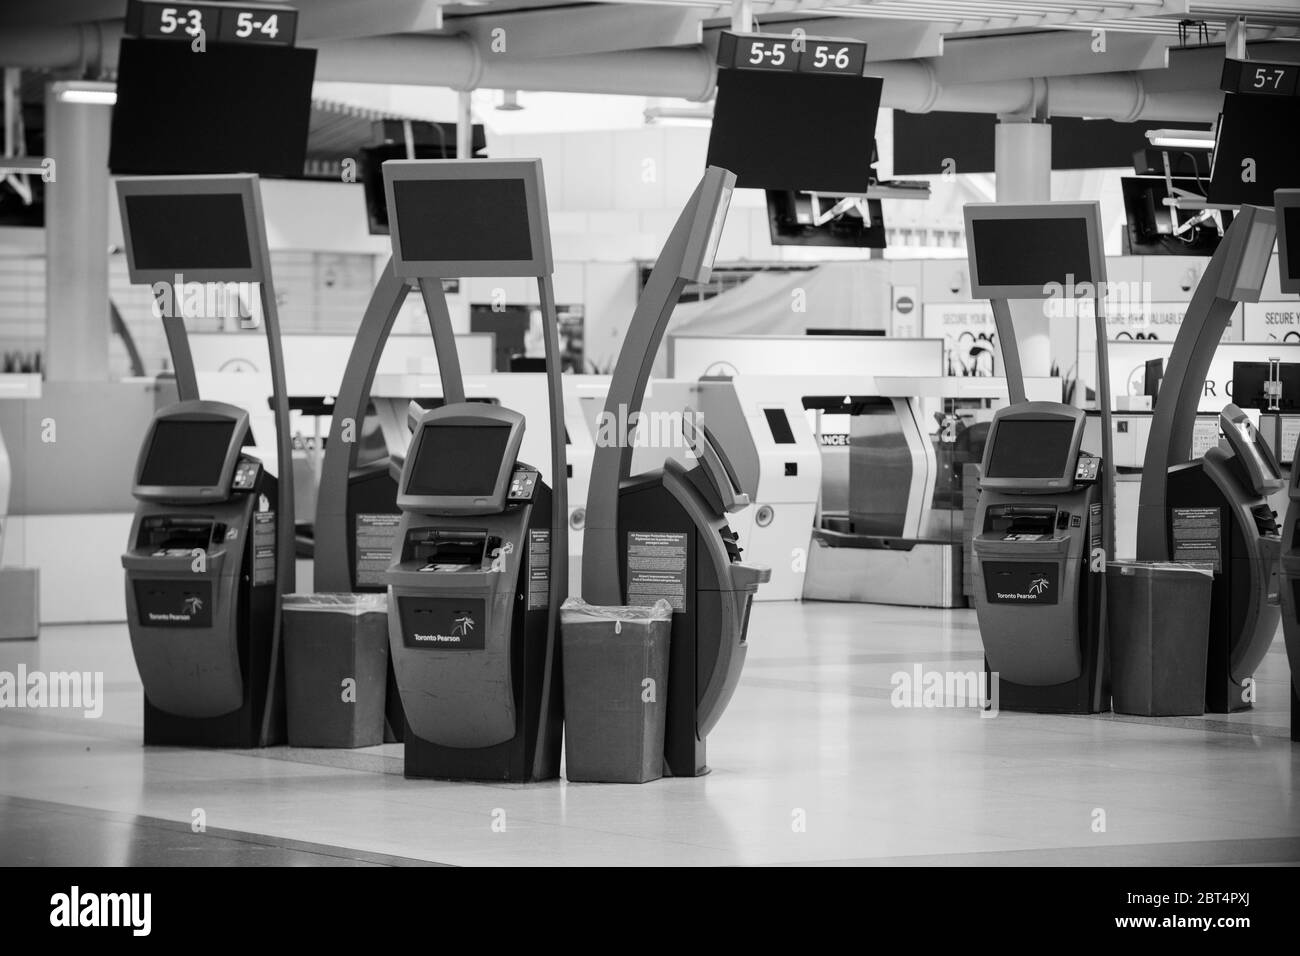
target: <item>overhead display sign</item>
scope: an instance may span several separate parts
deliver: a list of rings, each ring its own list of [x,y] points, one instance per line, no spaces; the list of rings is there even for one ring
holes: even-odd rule
[[[726,69],[761,70],[853,76],[861,76],[865,65],[867,44],[861,41],[810,37],[802,35],[737,34],[725,31],[720,35],[717,62],[719,67]]]
[[[276,45],[292,47],[295,43],[298,12],[292,6],[255,3],[177,3],[164,0],[132,0],[128,5],[125,24],[125,34],[143,39],[180,40],[192,42],[201,36],[208,42],[231,44],[247,43]]]
[[[1280,96],[1294,96],[1300,88],[1300,64],[1225,59],[1220,87],[1223,92]]]

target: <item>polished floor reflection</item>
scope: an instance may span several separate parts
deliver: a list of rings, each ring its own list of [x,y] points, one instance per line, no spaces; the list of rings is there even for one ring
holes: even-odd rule
[[[398,744],[359,750],[199,751],[140,747],[141,691],[123,626],[48,628],[38,642],[0,643],[0,670],[104,672],[104,713],[91,720],[77,710],[0,709],[0,865],[61,864],[87,865],[752,864],[846,863],[1019,865],[1300,864],[1300,746],[1288,741],[1287,661],[1279,636],[1257,676],[1259,704],[1245,715],[1166,720],[1120,717],[981,716],[976,708],[893,707],[891,680],[898,672],[978,671],[982,656],[973,612],[809,603],[758,605],[752,618],[750,656],[738,694],[709,741],[711,775],[632,786],[555,783],[525,786],[406,781]]]

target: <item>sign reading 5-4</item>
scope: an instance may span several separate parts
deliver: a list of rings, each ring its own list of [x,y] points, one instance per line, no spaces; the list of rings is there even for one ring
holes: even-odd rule
[[[131,0],[127,8],[126,34],[146,39],[177,39],[190,41],[202,34],[209,41],[221,43],[255,43],[294,46],[296,32],[297,12],[294,8],[282,5],[235,3],[178,3],[173,0]]]
[[[859,41],[808,37],[801,34],[794,35],[738,34],[723,32],[719,39],[718,66],[725,68],[861,76],[865,65],[866,43]]]

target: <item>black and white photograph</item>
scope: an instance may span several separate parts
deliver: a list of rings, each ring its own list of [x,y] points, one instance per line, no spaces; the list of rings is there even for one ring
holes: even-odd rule
[[[918,946],[941,914],[994,942],[1030,930],[1063,939],[1257,945],[1295,926],[1290,870],[1300,856],[1300,2],[1274,0],[0,0],[0,863],[14,888],[0,903],[7,936],[248,944],[244,929],[194,909],[202,894],[229,893],[228,914],[270,920],[260,941],[343,945],[333,921],[436,936],[481,905],[488,925],[521,933],[526,902],[571,935],[591,919],[638,922],[630,885],[575,882],[551,904],[526,872],[474,899],[445,869],[744,869],[786,899],[789,867],[888,868],[889,896],[867,895],[892,938]],[[709,913],[705,900],[753,893],[655,882],[645,914]],[[864,904],[833,894],[823,904],[842,919]],[[430,868],[417,885],[383,872]]]

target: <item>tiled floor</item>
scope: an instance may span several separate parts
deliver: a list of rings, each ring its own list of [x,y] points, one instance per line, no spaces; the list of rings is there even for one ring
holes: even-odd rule
[[[1288,741],[1287,660],[1279,637],[1258,674],[1260,703],[1252,713],[1169,721],[1121,717],[1055,717],[1002,713],[991,720],[968,708],[910,709],[891,706],[891,676],[902,670],[979,670],[982,653],[973,613],[835,604],[761,604],[752,617],[750,654],[740,689],[709,742],[711,775],[632,786],[555,783],[523,786],[405,781],[399,744],[356,751],[291,750],[220,752],[140,747],[141,690],[123,626],[49,628],[38,642],[0,643],[0,669],[104,671],[107,693],[102,717],[88,720],[77,711],[0,709],[0,864],[271,864],[307,865],[530,864],[744,864],[821,863],[1122,865],[1127,864],[1300,864],[1300,746]]]

